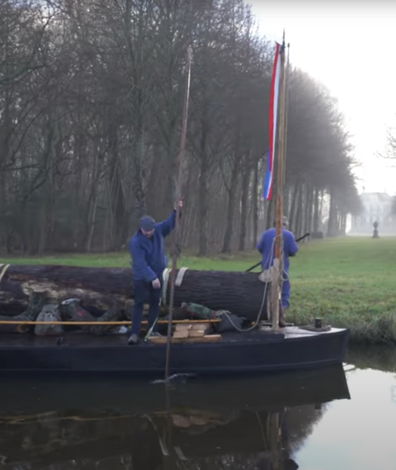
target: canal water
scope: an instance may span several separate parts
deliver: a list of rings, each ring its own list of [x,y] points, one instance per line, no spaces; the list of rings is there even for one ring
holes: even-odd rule
[[[366,348],[361,350],[353,349],[348,352],[346,365],[320,371],[277,375],[272,377],[206,381],[178,378],[166,392],[163,383],[145,384],[133,382],[130,378],[93,380],[87,377],[60,379],[56,377],[20,379],[2,378],[0,390],[0,469],[31,470],[96,469],[160,470],[164,469],[197,470],[221,469],[234,470],[353,470],[396,470],[396,348]]]

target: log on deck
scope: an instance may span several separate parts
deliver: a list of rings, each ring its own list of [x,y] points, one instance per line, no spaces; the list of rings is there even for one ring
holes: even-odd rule
[[[0,309],[3,314],[11,313],[12,309],[21,311],[26,307],[30,295],[34,292],[47,292],[48,297],[56,301],[60,301],[70,298],[80,298],[84,305],[89,305],[100,310],[107,310],[112,302],[117,301],[121,309],[128,310],[133,300],[133,287],[131,277],[131,270],[126,268],[101,268],[49,265],[11,265],[5,273],[0,285]],[[265,285],[259,281],[257,273],[188,270],[184,274],[181,285],[175,287],[174,306],[179,307],[182,303],[192,302],[202,304],[213,310],[225,310],[253,321],[256,319],[263,301]],[[169,304],[170,282],[168,282],[165,305]],[[267,320],[267,314],[264,306],[261,320]]]

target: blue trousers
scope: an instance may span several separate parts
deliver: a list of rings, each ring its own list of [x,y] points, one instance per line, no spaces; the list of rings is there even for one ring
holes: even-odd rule
[[[290,282],[288,278],[283,280],[282,285],[281,296],[281,300],[282,308],[287,308],[289,307],[290,287]]]
[[[162,292],[162,288],[158,289],[154,289],[151,283],[148,283],[144,281],[137,280],[133,280],[134,294],[134,305],[132,311],[132,323],[131,334],[139,335],[140,332],[144,305],[148,300],[149,305],[148,320],[148,325],[147,332],[151,327],[158,316]],[[157,330],[157,325],[153,328],[153,332]],[[161,285],[162,287],[162,279],[160,279]]]

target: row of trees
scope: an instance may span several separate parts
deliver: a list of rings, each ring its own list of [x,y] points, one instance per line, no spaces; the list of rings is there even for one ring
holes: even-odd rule
[[[389,127],[387,131],[385,152],[383,154],[379,154],[378,156],[385,159],[392,160],[396,160],[396,131],[394,127]],[[392,207],[392,213],[396,215],[396,196],[393,196]]]
[[[257,34],[255,20],[249,7],[240,0],[5,0],[0,0],[0,248],[9,251],[18,250],[32,254],[64,250],[119,250],[136,228],[137,217],[147,212],[160,220],[169,213],[174,198],[188,45],[193,49],[191,95],[184,180],[185,208],[183,219],[183,246],[196,247],[201,256],[214,249],[224,252],[253,247],[261,230],[272,223],[273,206],[261,199],[268,135],[268,112],[273,45]],[[297,236],[307,230],[324,230],[330,237],[344,232],[347,213],[359,211],[350,146],[337,105],[325,88],[300,70],[291,67],[288,88],[288,124],[285,211]]]

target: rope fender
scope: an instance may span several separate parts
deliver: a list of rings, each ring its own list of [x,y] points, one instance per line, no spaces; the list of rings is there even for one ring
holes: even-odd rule
[[[7,270],[10,266],[10,264],[4,264],[0,263],[0,271],[1,269],[0,276],[0,284]]]
[[[170,268],[166,268],[163,272],[162,298],[162,305],[166,307],[167,305],[167,291],[169,279],[169,277],[171,270]],[[182,267],[178,272],[175,281],[175,286],[179,288],[182,284],[183,280],[185,274],[188,269],[188,267]]]

